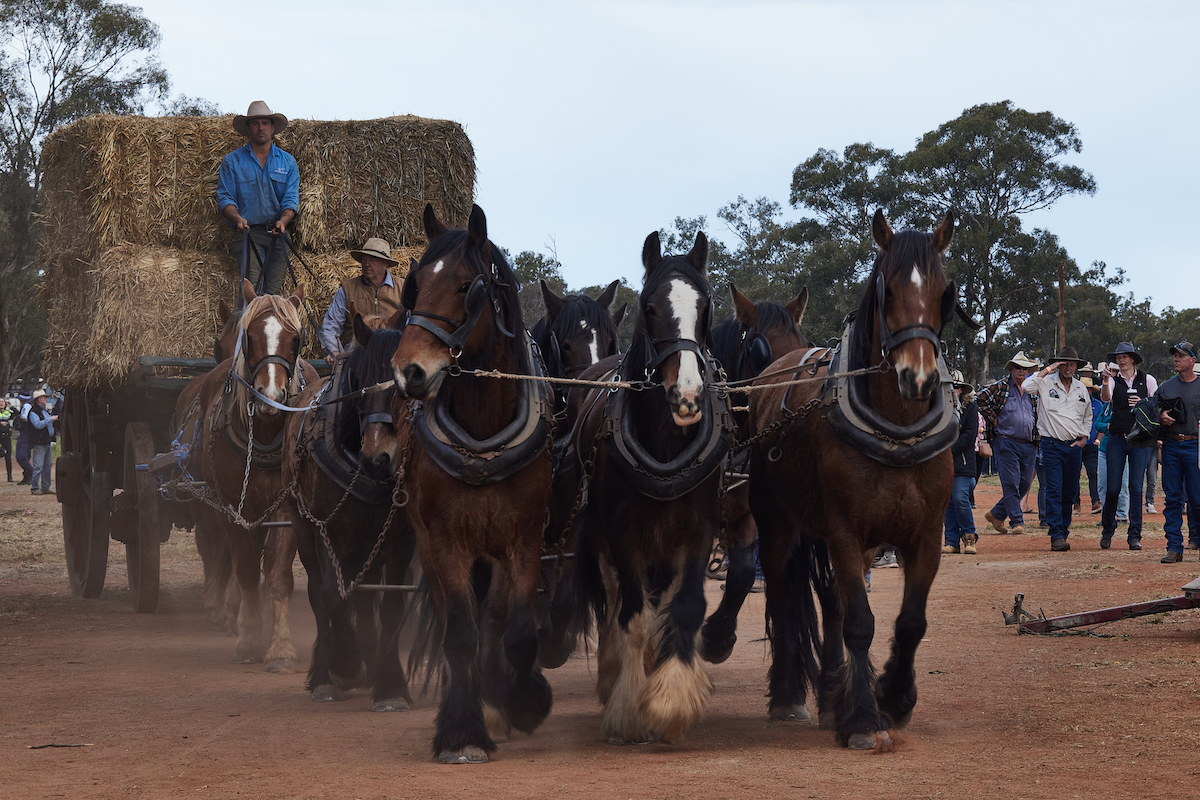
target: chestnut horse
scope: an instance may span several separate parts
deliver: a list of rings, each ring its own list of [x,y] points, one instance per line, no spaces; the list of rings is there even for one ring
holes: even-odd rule
[[[605,360],[581,376],[593,380],[616,380],[643,386],[642,392],[627,388],[572,390],[571,402],[578,419],[573,437],[586,487],[586,502],[576,518],[575,579],[578,597],[576,630],[589,628],[593,617],[599,629],[597,694],[604,706],[600,729],[611,743],[678,740],[704,710],[712,688],[694,646],[705,612],[704,571],[720,519],[718,492],[721,468],[733,431],[727,403],[715,387],[715,368],[703,347],[711,329],[713,304],[706,275],[708,241],[701,232],[687,256],[662,255],[658,232],[648,235],[643,248],[644,279],[634,336],[627,354]]]
[[[484,211],[473,205],[467,229],[446,229],[428,204],[423,215],[429,245],[404,282],[402,302],[410,317],[392,362],[397,391],[417,401],[411,424],[417,445],[406,468],[409,514],[416,532],[422,567],[442,629],[440,644],[448,669],[433,742],[433,754],[442,763],[482,763],[497,748],[493,735],[506,736],[510,727],[530,733],[548,716],[552,702],[551,688],[536,665],[535,600],[539,582],[541,545],[550,489],[551,395],[543,382],[474,376],[468,369],[495,369],[508,374],[539,374],[521,316],[517,280],[499,248],[488,239]]]
[[[806,287],[785,306],[770,302],[753,303],[732,284],[730,288],[736,316],[717,325],[712,335],[714,357],[721,363],[730,381],[747,381],[757,376],[776,358],[811,345],[800,329],[809,294]],[[747,473],[750,453],[747,447],[734,455],[728,466],[732,474],[724,496],[722,514],[727,574],[720,603],[701,629],[701,657],[713,663],[721,663],[730,655],[736,640],[737,616],[755,581],[755,546],[759,531],[749,508],[749,488],[747,479],[736,477]],[[750,426],[747,392],[730,391],[739,441],[750,437]]]
[[[404,595],[398,591],[384,592],[377,602],[373,593],[354,592],[356,576],[369,583],[402,584],[415,549],[415,540],[394,484],[399,449],[397,424],[392,415],[391,359],[403,333],[389,328],[375,330],[355,311],[352,325],[357,346],[348,349],[328,382],[310,388],[298,399],[301,407],[320,402],[318,407],[289,415],[282,471],[284,485],[294,486],[288,504],[301,560],[308,575],[308,597],[316,620],[317,634],[306,686],[315,702],[343,700],[344,690],[368,682],[373,688],[373,711],[408,710],[412,701],[398,651],[398,637],[405,606]],[[376,605],[382,630],[375,626]],[[407,438],[407,425],[399,433]]]
[[[197,381],[196,412],[177,406],[176,418],[182,422],[180,438],[187,437],[191,448],[189,471],[194,479],[205,482],[199,498],[193,501],[193,516],[205,535],[224,541],[240,593],[227,592],[225,596],[238,598],[235,626],[238,637],[233,656],[234,663],[266,662],[268,671],[291,670],[298,657],[291,640],[288,608],[292,592],[292,563],[296,554],[295,538],[289,529],[273,530],[270,537],[261,522],[282,518],[283,486],[279,469],[285,418],[274,404],[285,405],[300,394],[305,385],[319,382],[317,372],[300,357],[303,327],[298,313],[304,294],[302,286],[288,299],[270,295],[258,296],[245,280],[242,289],[247,305],[238,323],[234,354]],[[263,625],[263,611],[269,608],[271,625]],[[178,401],[190,405],[187,392]]]
[[[908,230],[894,235],[880,210],[871,228],[879,250],[863,296],[828,367],[815,370],[828,379],[756,392],[750,398],[753,429],[767,434],[753,445],[750,469],[750,505],[760,530],[760,557],[766,579],[768,634],[773,656],[769,672],[769,707],[771,720],[807,719],[806,687],[816,679],[821,728],[835,729],[840,743],[853,749],[890,748],[889,729],[907,724],[917,698],[913,657],[927,627],[926,602],[939,565],[943,520],[954,475],[948,448],[957,433],[948,372],[941,355],[940,334],[957,303],[955,289],[943,270],[941,255],[950,244],[955,219],[949,213],[932,234]],[[889,657],[877,681],[869,653],[875,626],[862,576],[876,548],[885,543],[895,544],[904,558],[904,590]],[[798,351],[775,362],[769,371],[793,370],[792,379],[809,376]],[[813,599],[814,587],[821,606],[821,639]],[[868,371],[857,377],[836,377],[859,369]],[[762,382],[785,382],[787,377],[772,377]]]

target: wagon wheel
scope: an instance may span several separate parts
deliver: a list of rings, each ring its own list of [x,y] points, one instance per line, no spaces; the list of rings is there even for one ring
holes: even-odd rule
[[[127,423],[124,444],[124,493],[136,502],[131,513],[122,517],[126,521],[127,529],[120,538],[125,541],[128,581],[136,611],[140,613],[153,613],[157,607],[160,582],[160,532],[158,489],[150,472],[136,470],[138,464],[147,464],[156,454],[149,422],[138,421]]]
[[[63,430],[62,455],[56,463],[56,481],[59,500],[62,504],[63,528],[66,561],[72,593],[90,599],[98,598],[103,588],[107,566],[110,526],[111,487],[107,471],[98,470],[96,446],[92,443],[93,424],[88,412],[88,402],[85,394],[78,390],[70,390],[67,395]]]

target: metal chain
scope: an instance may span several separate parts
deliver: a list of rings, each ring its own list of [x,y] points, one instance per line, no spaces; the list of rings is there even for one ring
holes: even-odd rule
[[[241,493],[237,510],[238,516],[241,517],[248,488],[248,482],[252,465],[254,438],[254,406],[253,402],[247,402],[248,427],[246,451],[247,455]]]

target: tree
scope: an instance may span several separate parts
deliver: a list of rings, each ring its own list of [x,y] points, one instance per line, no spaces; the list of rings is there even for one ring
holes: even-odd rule
[[[545,280],[552,290],[561,295],[565,292],[566,285],[561,273],[561,264],[553,252],[549,257],[527,250],[508,258],[520,283],[519,295],[524,322],[527,328],[531,328],[545,313],[544,305],[539,280]]]
[[[157,26],[142,16],[140,9],[98,0],[0,0],[0,179],[3,183],[0,215],[0,379],[9,382],[20,372],[31,370],[37,363],[13,358],[16,329],[28,326],[37,278],[35,233],[32,224],[43,172],[38,156],[44,137],[58,127],[93,113],[128,114],[142,112],[147,101],[164,99],[170,84],[155,55],[161,38]]]

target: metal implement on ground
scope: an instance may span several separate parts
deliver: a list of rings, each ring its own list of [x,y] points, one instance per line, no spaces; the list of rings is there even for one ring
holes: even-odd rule
[[[1048,618],[1040,610],[1036,616],[1023,607],[1025,597],[1023,593],[1016,593],[1011,613],[1002,611],[1006,625],[1018,625],[1018,633],[1046,634],[1084,626],[1100,624],[1154,614],[1200,607],[1200,576],[1182,587],[1183,595],[1174,597]]]

